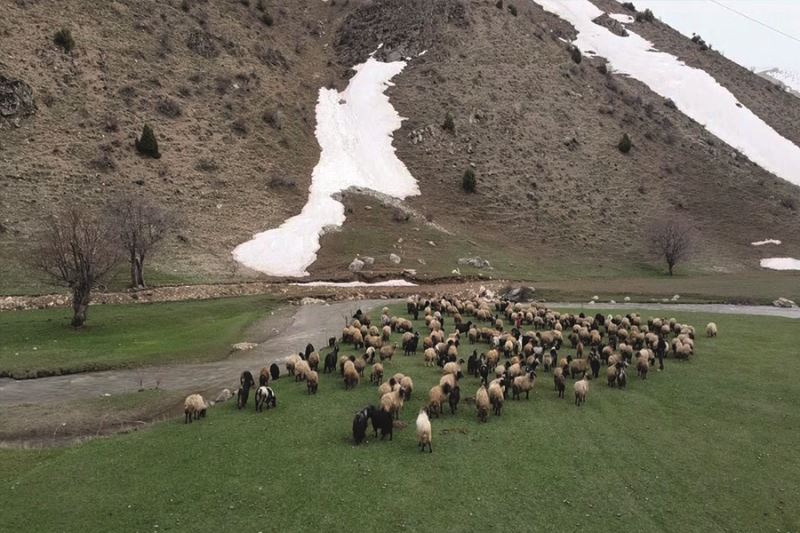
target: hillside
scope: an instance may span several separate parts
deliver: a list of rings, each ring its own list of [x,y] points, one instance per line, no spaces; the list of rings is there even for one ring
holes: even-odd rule
[[[515,13],[488,0],[334,2],[174,1],[148,5],[128,0],[102,4],[71,0],[56,5],[33,1],[12,3],[0,25],[0,75],[29,83],[36,101],[36,113],[0,128],[0,200],[3,291],[36,290],[36,279],[22,260],[47,211],[74,199],[96,207],[125,190],[144,191],[173,207],[184,223],[155,259],[155,281],[225,281],[253,276],[230,260],[230,251],[255,233],[275,226],[301,209],[320,150],[314,136],[314,109],[319,87],[345,88],[353,67],[383,44],[376,57],[385,60],[413,57],[388,92],[392,105],[406,120],[393,137],[397,153],[419,183],[421,195],[384,209],[384,199],[346,193],[347,221],[341,231],[324,235],[319,259],[309,270],[320,277],[349,277],[346,266],[357,253],[376,257],[375,272],[393,273],[409,267],[425,278],[450,274],[459,257],[479,255],[493,263],[496,275],[529,278],[544,274],[653,274],[644,230],[651,222],[677,216],[692,223],[701,239],[690,270],[702,272],[757,271],[759,258],[776,252],[752,247],[749,242],[772,237],[784,241],[777,255],[800,257],[800,189],[758,167],[635,79],[608,73],[603,60],[585,55],[579,65],[572,61],[566,41],[574,39],[575,28],[531,2],[514,1]],[[657,21],[630,24],[629,28],[692,65],[708,71],[745,105],[785,137],[800,144],[800,108],[769,83],[712,51],[700,52],[692,42]],[[153,124],[164,156],[159,160],[141,159],[131,147],[145,122]],[[70,56],[52,45],[52,35],[63,26],[70,26],[77,46]],[[475,168],[478,188],[473,195],[461,191],[461,175],[469,165]],[[615,147],[624,132],[633,140],[633,151],[624,155]],[[616,2],[595,0],[596,5],[611,12],[626,13]],[[454,134],[441,128],[448,112],[454,117]],[[272,26],[263,22],[262,6],[272,15]],[[389,252],[403,257],[399,266],[388,261]]]

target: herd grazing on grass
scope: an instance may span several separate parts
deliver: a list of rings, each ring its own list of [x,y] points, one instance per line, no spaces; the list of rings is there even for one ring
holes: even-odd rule
[[[444,297],[425,300],[418,297],[408,298],[406,313],[417,322],[422,314],[423,322],[418,326],[408,318],[391,315],[389,308],[382,308],[379,324],[373,324],[368,316],[358,309],[339,336],[328,339],[328,352],[323,359],[310,343],[302,352],[288,356],[284,362],[287,375],[306,383],[308,394],[316,394],[320,385],[320,373],[329,374],[339,373],[344,391],[358,387],[369,365],[369,386],[377,387],[379,401],[358,411],[352,422],[353,441],[358,445],[366,439],[368,422],[372,422],[374,436],[391,440],[405,403],[411,400],[414,386],[412,377],[399,373],[384,375],[399,347],[405,357],[416,356],[421,349],[423,366],[439,373],[439,382],[428,391],[427,401],[415,418],[418,449],[432,452],[432,418],[441,417],[447,405],[451,414],[456,416],[465,379],[474,379],[478,389],[466,402],[473,405],[479,422],[488,422],[490,413],[500,418],[510,390],[512,400],[530,399],[531,392],[535,392],[539,370],[552,374],[555,396],[566,398],[567,381],[572,380],[575,406],[583,406],[589,400],[590,380],[599,378],[604,365],[607,387],[623,390],[628,386],[628,368],[635,364],[637,378],[645,381],[657,362],[661,371],[665,357],[689,361],[694,355],[695,328],[671,318],[644,318],[634,313],[609,316],[560,313],[538,303],[519,303],[487,297],[483,294],[471,299]],[[258,385],[249,370],[242,372],[235,396],[238,409],[246,407],[250,389],[256,386],[256,411],[277,406],[276,395],[269,383],[279,378],[280,368],[274,363],[258,372]],[[199,419],[214,402],[206,402],[198,393],[186,397],[184,408],[186,423]],[[712,322],[706,326],[706,337],[717,337],[718,327]],[[356,355],[339,355],[341,345],[351,345]],[[460,351],[472,352],[467,361],[459,357]],[[393,334],[400,334],[400,344],[391,342]]]

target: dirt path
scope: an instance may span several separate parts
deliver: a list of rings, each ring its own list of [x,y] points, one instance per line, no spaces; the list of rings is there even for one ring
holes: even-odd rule
[[[669,304],[647,303],[615,303],[615,304],[600,302],[596,304],[576,303],[554,303],[548,302],[547,305],[555,309],[564,308],[590,310],[595,309],[646,310],[673,312],[697,312],[744,315],[769,316],[800,319],[800,308],[782,308],[766,306],[756,306],[721,304]]]
[[[366,300],[359,302],[343,302],[309,305],[284,309],[252,326],[260,328],[269,338],[251,351],[239,353],[225,360],[208,363],[169,365],[59,376],[28,380],[0,379],[0,406],[52,403],[56,398],[60,402],[101,396],[105,394],[119,394],[135,392],[141,388],[158,388],[166,390],[190,390],[203,391],[220,389],[224,387],[232,388],[238,384],[238,377],[242,370],[249,369],[255,373],[261,368],[301,350],[310,342],[318,349],[326,345],[329,337],[339,334],[344,324],[344,314],[352,315],[358,307],[365,311],[387,304],[388,300]]]

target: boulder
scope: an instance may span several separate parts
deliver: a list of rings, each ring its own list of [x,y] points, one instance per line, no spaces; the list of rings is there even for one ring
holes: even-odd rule
[[[373,265],[375,261],[374,257],[368,256],[361,256],[360,258],[364,263],[366,265]]]
[[[365,262],[358,258],[354,258],[348,267],[348,270],[355,273],[358,272],[362,271],[365,265]]]
[[[489,261],[482,258],[478,256],[472,257],[465,257],[459,258],[458,263],[461,266],[469,266],[480,269],[491,268]]]
[[[307,305],[323,304],[325,301],[321,299],[309,297],[305,297],[301,299],[300,304],[304,306]]]
[[[793,301],[786,298],[781,297],[774,301],[773,302],[773,306],[783,308],[794,308],[798,305]]]
[[[399,264],[401,261],[401,257],[396,254],[392,253],[389,255],[389,259],[391,263],[395,264]]]
[[[257,344],[255,343],[245,342],[241,342],[232,345],[233,350],[238,351],[247,351],[251,350],[257,346]]]
[[[36,108],[31,87],[24,81],[7,78],[0,73],[0,117],[10,120],[28,116],[34,113]]]

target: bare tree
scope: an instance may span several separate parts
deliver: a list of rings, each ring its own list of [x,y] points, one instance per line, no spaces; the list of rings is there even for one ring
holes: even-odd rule
[[[651,228],[649,233],[651,242],[654,250],[658,255],[666,261],[670,276],[672,276],[674,267],[688,257],[691,251],[693,242],[693,235],[691,227],[681,219],[671,218],[668,221],[655,223]]]
[[[144,265],[145,260],[161,241],[174,223],[173,217],[158,205],[143,197],[130,194],[121,197],[109,205],[110,224],[113,228],[119,241],[126,252],[130,264],[131,286],[135,288],[145,288]]]
[[[117,262],[118,256],[113,238],[106,228],[99,223],[98,219],[84,209],[76,206],[67,209],[63,212],[47,219],[44,233],[34,258],[36,266],[59,282],[68,285],[72,292],[73,319],[71,323],[74,328],[82,327],[86,320],[91,291],[111,270]]]

